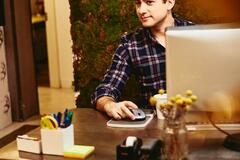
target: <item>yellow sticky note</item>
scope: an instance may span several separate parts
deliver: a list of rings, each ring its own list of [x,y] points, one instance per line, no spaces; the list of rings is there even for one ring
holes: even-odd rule
[[[69,147],[64,150],[64,157],[75,158],[85,159],[87,157],[95,150],[95,147],[93,146],[76,145],[74,145],[70,147]]]

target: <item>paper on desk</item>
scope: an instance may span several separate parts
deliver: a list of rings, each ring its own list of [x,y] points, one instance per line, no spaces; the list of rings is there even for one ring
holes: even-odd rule
[[[138,121],[126,120],[117,120],[113,119],[113,118],[108,121],[107,122],[107,126],[110,127],[126,128],[139,128],[146,127],[150,122],[153,119],[154,115],[155,114],[146,114],[146,119],[142,121]]]
[[[95,147],[93,146],[76,145],[75,145],[74,145],[70,147],[67,147],[64,151],[64,157],[75,158],[85,159],[87,157],[95,150]]]

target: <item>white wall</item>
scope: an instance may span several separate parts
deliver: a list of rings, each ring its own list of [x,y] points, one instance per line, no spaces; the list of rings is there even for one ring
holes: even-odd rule
[[[71,47],[72,43],[70,31],[70,6],[68,0],[45,0],[44,4],[45,6],[45,11],[47,14],[47,20],[46,24],[47,36],[48,56],[49,64],[49,68],[50,86],[58,88],[62,87],[63,88],[71,88],[73,79],[72,55],[73,56]]]
[[[62,87],[67,88],[71,87],[73,79],[73,61],[72,56],[73,58],[72,47],[72,42],[71,38],[70,29],[71,25],[70,24],[70,6],[68,0],[55,0],[56,21],[58,40],[58,45],[59,59],[60,69],[61,85]]]

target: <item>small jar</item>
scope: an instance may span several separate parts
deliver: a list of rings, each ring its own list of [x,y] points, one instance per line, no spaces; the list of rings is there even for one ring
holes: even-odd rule
[[[167,118],[165,122],[164,133],[164,159],[171,160],[182,160],[187,159],[188,153],[188,134],[187,129],[185,123],[184,117],[183,116],[179,118],[174,120],[168,119]]]

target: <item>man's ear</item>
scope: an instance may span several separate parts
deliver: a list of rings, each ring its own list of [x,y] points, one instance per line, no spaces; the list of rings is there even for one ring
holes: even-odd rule
[[[175,3],[175,0],[166,0],[167,8],[169,10],[170,10],[174,7]]]

